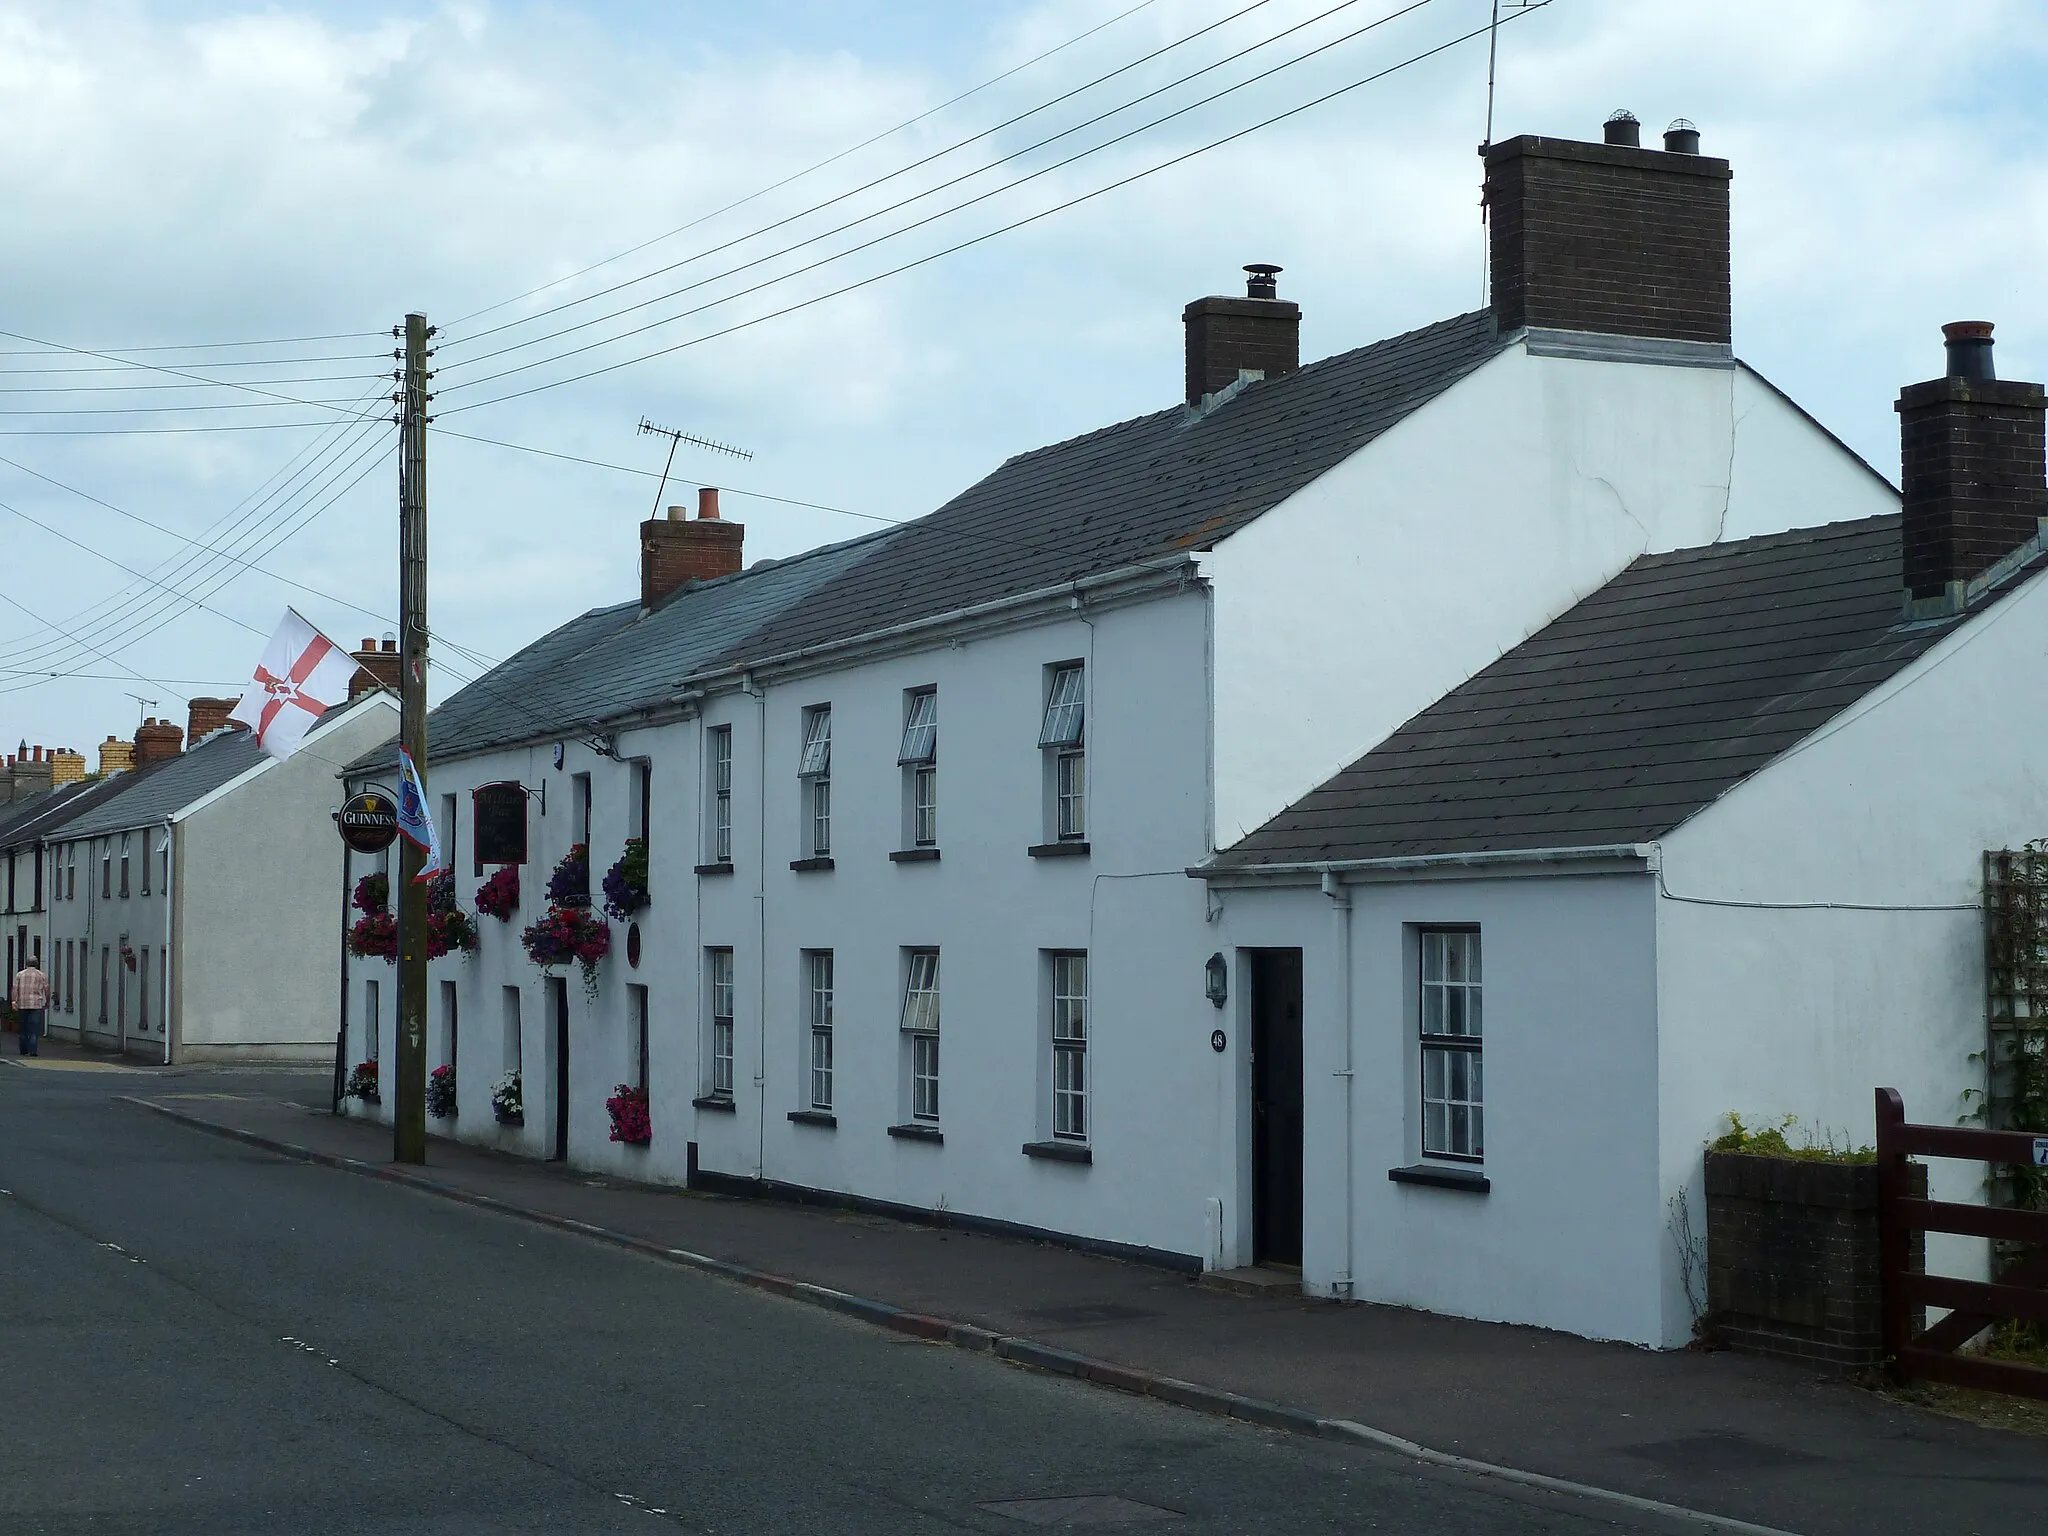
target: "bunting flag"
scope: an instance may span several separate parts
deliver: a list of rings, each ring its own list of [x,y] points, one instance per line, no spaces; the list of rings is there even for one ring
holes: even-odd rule
[[[256,668],[254,678],[229,718],[249,726],[263,751],[280,761],[289,758],[318,719],[329,709],[348,700],[348,689],[358,665],[354,657],[289,607]]]
[[[414,883],[424,882],[446,868],[436,826],[428,812],[423,784],[409,753],[400,748],[400,783],[398,799],[399,832],[425,853],[425,862]]]

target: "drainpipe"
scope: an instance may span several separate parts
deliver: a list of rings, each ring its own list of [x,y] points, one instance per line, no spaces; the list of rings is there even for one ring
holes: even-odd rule
[[[164,909],[164,932],[159,964],[166,982],[159,1000],[159,1027],[163,1036],[162,1065],[171,1065],[170,978],[172,973],[173,905],[171,886],[171,855],[174,822],[167,816],[163,826],[164,858],[160,868],[162,875],[160,893]],[[149,978],[143,977],[145,996]],[[144,857],[150,857],[145,840]]]
[[[766,949],[766,689],[750,673],[743,679],[743,687],[754,694],[757,705],[757,887],[755,898],[757,913],[757,976],[756,999],[758,1054],[755,1078],[757,1090],[757,1180],[765,1182],[766,1066],[766,1040],[767,1028],[765,987],[767,962]]]
[[[1352,972],[1351,899],[1334,869],[1324,868],[1321,879],[1322,893],[1332,901],[1332,931],[1337,953],[1343,1024],[1341,1066],[1332,1074],[1343,1080],[1344,1121],[1343,1156],[1344,1258],[1342,1273],[1333,1280],[1333,1295],[1342,1302],[1355,1299],[1355,1153],[1354,1142],[1355,1084],[1353,1061],[1354,1014]]]

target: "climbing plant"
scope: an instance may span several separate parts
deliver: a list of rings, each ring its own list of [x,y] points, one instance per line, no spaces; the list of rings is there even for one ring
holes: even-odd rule
[[[2019,849],[1985,853],[1984,893],[1988,1034],[1985,1052],[1986,1085],[1976,1118],[1989,1127],[2048,1135],[2048,840],[2036,840]],[[2001,1202],[2031,1208],[2048,1204],[2048,1170],[2014,1167],[2000,1171],[1996,1193]]]

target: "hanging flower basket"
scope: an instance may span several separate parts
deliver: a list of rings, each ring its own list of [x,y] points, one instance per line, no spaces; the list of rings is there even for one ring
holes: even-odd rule
[[[355,1098],[367,1104],[380,1103],[378,1061],[371,1059],[357,1064],[352,1070],[345,1085],[344,1096]]]
[[[520,892],[520,871],[518,865],[506,865],[494,872],[478,889],[476,903],[478,911],[503,921],[509,921],[519,902]]]
[[[453,1118],[457,1113],[457,1084],[455,1067],[451,1064],[444,1064],[431,1072],[427,1086],[425,1100],[428,1113],[436,1118]]]
[[[359,879],[353,891],[351,904],[359,911],[368,916],[389,911],[390,893],[389,876],[381,872],[373,872]]]
[[[515,1071],[505,1075],[494,1084],[491,1093],[491,1102],[494,1115],[500,1124],[523,1125],[523,1090],[521,1073]]]
[[[594,1003],[598,994],[597,965],[610,950],[609,926],[585,906],[553,906],[544,917],[522,931],[522,942],[531,960],[545,971],[576,962],[581,969],[586,997]]]
[[[452,872],[444,872],[430,881],[428,891],[428,958],[440,958],[451,951],[472,952],[478,947],[478,935],[474,922],[459,906],[455,878]]]
[[[606,1105],[611,1121],[610,1141],[632,1145],[647,1145],[651,1140],[651,1125],[646,1091],[619,1084]]]
[[[649,903],[648,878],[648,851],[645,839],[635,838],[627,841],[621,858],[608,870],[603,879],[604,909],[612,918],[623,921]]]
[[[589,862],[587,844],[575,844],[558,864],[550,878],[547,889],[548,900],[555,905],[588,905],[590,900]]]
[[[349,932],[348,943],[351,954],[359,958],[382,958],[388,961],[396,961],[398,948],[398,925],[395,916],[387,912],[377,912],[358,919]]]

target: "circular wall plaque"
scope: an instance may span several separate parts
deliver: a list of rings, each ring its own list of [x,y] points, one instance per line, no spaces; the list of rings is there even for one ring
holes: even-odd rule
[[[637,968],[640,962],[641,952],[641,937],[640,928],[637,923],[630,923],[628,930],[626,948],[627,957],[630,967]]]
[[[1217,1029],[1211,1032],[1210,1041],[1212,1050],[1218,1053],[1225,1051],[1227,1044],[1227,1037],[1223,1029]]]
[[[356,794],[346,802],[336,816],[338,831],[351,849],[365,854],[378,852],[390,846],[398,834],[398,811],[395,799],[384,791],[372,790]]]

